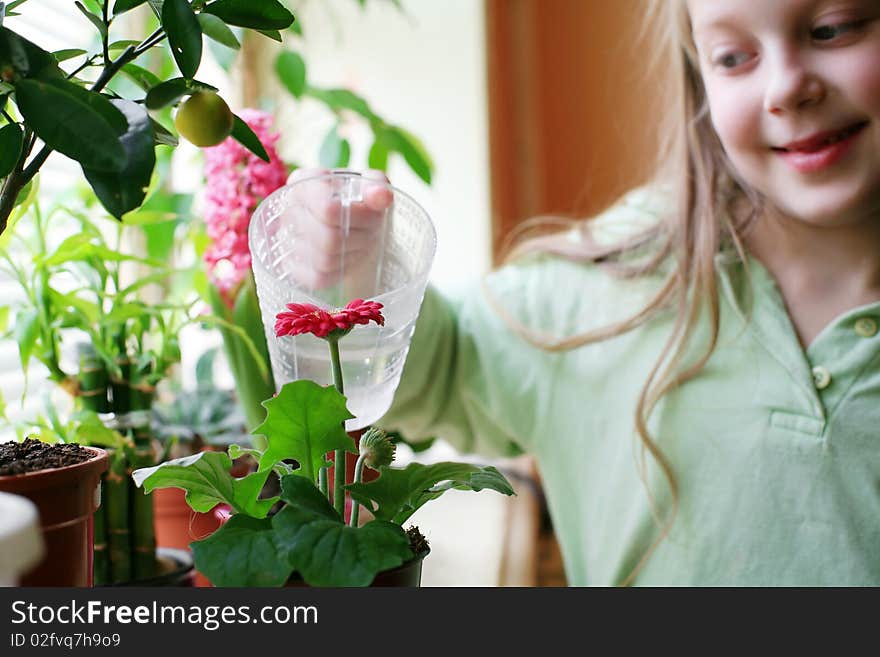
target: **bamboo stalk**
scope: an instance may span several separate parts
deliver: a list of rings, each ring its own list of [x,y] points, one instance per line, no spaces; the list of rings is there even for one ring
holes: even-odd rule
[[[78,392],[82,408],[99,413],[107,413],[110,409],[108,394],[109,376],[105,364],[97,355],[92,344],[86,343],[80,345]]]
[[[111,577],[110,582],[115,583],[130,581],[132,577],[131,548],[131,532],[129,522],[129,503],[130,479],[127,459],[123,450],[113,450],[110,467],[106,475],[106,526]]]
[[[101,502],[94,514],[94,530],[93,574],[94,586],[110,583],[110,565],[108,551],[106,519],[106,486],[103,476],[100,483],[101,491]]]
[[[152,494],[148,494],[134,486],[133,480],[129,477],[131,489],[131,520],[134,573],[135,579],[140,580],[155,576],[157,568],[155,556],[156,548],[153,502]],[[131,397],[132,405],[130,411],[139,415],[141,419],[132,427],[134,440],[134,452],[130,469],[153,466],[157,460],[153,444],[149,417],[145,412],[151,408],[154,391],[153,387],[145,384],[132,384],[131,389],[132,393]]]

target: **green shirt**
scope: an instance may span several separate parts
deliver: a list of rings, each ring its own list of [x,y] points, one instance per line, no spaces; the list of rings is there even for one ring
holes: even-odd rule
[[[713,355],[697,377],[663,397],[647,425],[670,462],[678,483],[680,506],[671,529],[634,581],[640,585],[880,585],[880,310],[880,302],[857,308],[834,319],[805,351],[801,347],[774,280],[759,262],[749,258],[748,269],[735,257],[724,252],[715,257],[720,283],[720,337]],[[475,285],[473,292],[451,301],[428,289],[394,405],[379,424],[398,429],[411,440],[437,435],[464,451],[509,456],[525,451],[536,457],[570,585],[613,585],[623,581],[658,534],[647,493],[638,473],[634,415],[637,397],[672,328],[673,314],[665,311],[649,323],[619,336],[563,353],[550,353],[527,344],[508,328]],[[494,272],[487,281],[495,296],[523,325],[561,338],[624,318],[643,305],[657,289],[660,276],[628,280],[615,278],[597,266],[544,256]],[[646,456],[648,479],[660,511],[669,510],[669,489],[653,458]],[[605,214],[600,222],[610,229],[647,215],[630,202]],[[694,347],[705,337],[705,321]]]

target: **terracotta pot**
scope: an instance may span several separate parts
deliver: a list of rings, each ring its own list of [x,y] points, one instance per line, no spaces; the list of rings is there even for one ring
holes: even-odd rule
[[[149,578],[107,585],[109,587],[192,587],[195,573],[192,554],[187,550],[161,547],[156,550],[157,569],[159,573]]]
[[[155,529],[157,546],[180,549],[188,549],[191,542],[205,538],[214,532],[221,524],[213,512],[201,513],[193,511],[185,501],[185,491],[175,488],[162,488],[153,491]]]
[[[100,503],[100,477],[108,468],[108,455],[102,448],[83,447],[95,453],[95,457],[82,463],[18,475],[0,476],[0,491],[17,494],[32,500],[39,512],[41,529],[46,549],[46,556],[36,567],[21,578],[21,586],[91,586],[93,582],[93,515]]]

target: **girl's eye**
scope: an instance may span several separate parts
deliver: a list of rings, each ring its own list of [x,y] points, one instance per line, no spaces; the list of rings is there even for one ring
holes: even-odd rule
[[[718,66],[724,69],[732,69],[746,62],[749,57],[748,53],[742,52],[728,52],[715,57],[713,63]]]
[[[815,28],[811,31],[811,37],[818,41],[830,41],[841,35],[855,30],[862,26],[865,21],[857,21],[847,23],[822,25]]]

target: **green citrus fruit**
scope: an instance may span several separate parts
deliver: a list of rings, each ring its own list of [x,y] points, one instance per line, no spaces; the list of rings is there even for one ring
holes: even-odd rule
[[[209,92],[197,92],[188,98],[179,108],[175,118],[175,125],[180,135],[195,145],[201,147],[215,146],[228,137],[233,127],[234,117],[232,112],[226,103],[219,95]]]

